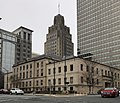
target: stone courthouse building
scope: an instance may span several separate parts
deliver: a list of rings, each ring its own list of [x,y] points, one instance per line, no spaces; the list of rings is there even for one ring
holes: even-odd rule
[[[9,88],[7,89],[15,88],[19,88],[23,90],[26,92],[49,93],[54,93],[52,92],[59,93],[65,92],[74,93],[84,94],[93,93],[97,93],[98,90],[102,88],[109,87],[111,86],[114,87],[120,88],[120,69],[113,68],[109,66],[105,65],[95,62],[84,59],[78,56],[79,57],[73,56],[73,54],[74,46],[72,42],[72,34],[71,36],[69,27],[65,26],[64,23],[64,17],[59,14],[54,18],[54,25],[53,25],[48,29],[48,33],[46,37],[45,47],[45,51],[44,55],[37,56],[30,59],[26,59],[25,61],[13,65],[12,72],[6,74],[5,77],[4,88]]]
[[[120,88],[120,70],[115,68],[110,67],[105,65],[79,58],[80,57],[71,56],[73,57],[67,57],[66,60],[62,59],[59,59],[59,60],[46,55],[41,55],[28,60],[26,60],[26,61],[13,66],[13,69],[11,73],[5,75],[5,89],[7,85],[8,82],[8,88],[20,88],[26,92],[33,92],[33,91],[41,93],[47,92],[48,93],[53,92],[55,89],[55,92],[62,92],[64,91],[64,87],[66,86],[66,90],[70,92],[81,93],[79,94],[88,93],[97,93],[97,92],[99,89],[107,87],[112,86],[119,88]],[[64,66],[66,66],[66,74],[65,76]],[[64,83],[64,79],[66,75],[66,84]],[[8,76],[8,80],[7,82],[7,78]],[[55,80],[55,84],[54,82]]]

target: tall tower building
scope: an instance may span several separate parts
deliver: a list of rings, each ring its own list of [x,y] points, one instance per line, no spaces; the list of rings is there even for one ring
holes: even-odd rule
[[[12,69],[12,67],[15,62],[15,47],[16,39],[16,35],[12,33],[2,29],[0,29],[0,71],[5,71],[5,72],[13,70]]]
[[[88,56],[88,57],[92,56],[92,59],[98,62],[112,66],[120,68],[120,0],[77,0],[77,49],[78,55],[83,56],[83,57]]]
[[[20,26],[22,27],[20,27],[14,31],[13,32],[15,35],[16,33],[17,39],[16,49],[15,58],[15,63],[20,63],[18,62],[25,61],[27,59],[32,57],[32,33],[33,31],[24,27]]]
[[[54,19],[54,25],[53,25],[50,27],[49,28],[48,33],[46,37],[46,41],[44,45],[45,45],[44,48],[45,46],[44,50],[45,54],[53,56],[63,57],[66,56],[73,56],[74,54],[73,47],[74,49],[72,41],[72,34],[71,36],[69,27],[65,26],[64,21],[64,17],[61,15],[59,14],[55,16]]]

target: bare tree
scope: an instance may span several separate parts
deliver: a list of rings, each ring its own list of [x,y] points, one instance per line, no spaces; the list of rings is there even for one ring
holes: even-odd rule
[[[99,72],[98,68],[94,68],[97,66],[97,63],[85,60],[86,68],[86,72],[85,70],[82,74],[84,78],[83,79],[83,80],[87,85],[89,89],[89,94],[93,93],[93,91],[94,87],[100,83],[101,81],[102,76],[100,74],[100,70]]]

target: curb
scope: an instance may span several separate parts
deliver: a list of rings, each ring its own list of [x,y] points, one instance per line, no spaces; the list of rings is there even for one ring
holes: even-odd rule
[[[30,96],[46,96],[59,97],[67,97],[80,96],[86,96],[88,94],[67,94],[69,95],[62,94],[64,95],[60,94],[62,95],[55,94],[57,95],[53,94],[35,94],[31,93],[29,94],[25,94],[23,95]]]

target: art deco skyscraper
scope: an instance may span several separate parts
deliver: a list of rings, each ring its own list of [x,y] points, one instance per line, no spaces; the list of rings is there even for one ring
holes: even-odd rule
[[[64,21],[64,17],[61,15],[59,14],[55,16],[54,19],[54,25],[53,25],[50,27],[49,28],[48,33],[46,37],[46,41],[44,45],[45,49],[44,50],[45,54],[53,56],[57,56],[63,58],[61,57],[68,56],[73,56],[74,54],[72,39],[72,34],[71,36],[69,27],[65,26]]]
[[[89,57],[92,56],[92,59],[98,62],[112,66],[120,68],[120,0],[77,0],[77,49],[78,55],[83,56],[83,57],[85,56]]]

